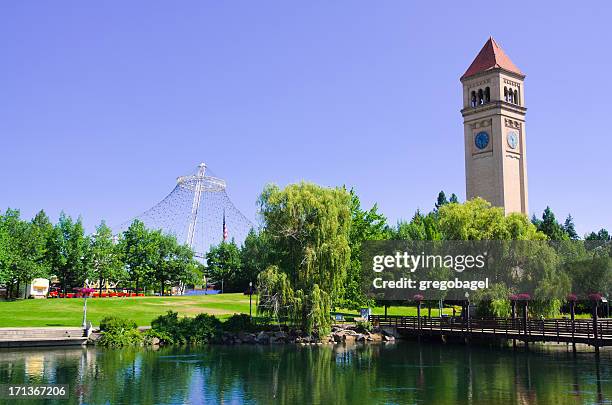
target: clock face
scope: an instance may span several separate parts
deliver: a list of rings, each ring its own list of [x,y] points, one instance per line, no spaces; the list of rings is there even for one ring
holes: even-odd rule
[[[489,142],[489,135],[486,131],[482,131],[475,135],[475,144],[477,148],[481,150],[486,148],[488,146]]]
[[[507,142],[509,147],[515,150],[518,144],[518,136],[516,132],[512,131],[507,134]]]

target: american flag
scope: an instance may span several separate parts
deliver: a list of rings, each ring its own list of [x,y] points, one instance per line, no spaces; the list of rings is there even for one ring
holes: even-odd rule
[[[223,241],[227,241],[228,237],[228,231],[226,223],[225,213],[225,209],[223,212]]]

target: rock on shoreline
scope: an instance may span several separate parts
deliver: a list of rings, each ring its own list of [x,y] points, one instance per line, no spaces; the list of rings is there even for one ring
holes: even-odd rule
[[[389,335],[378,329],[373,329],[371,332],[367,331],[358,331],[354,325],[337,325],[332,328],[332,332],[328,335],[319,338],[315,336],[310,336],[305,334],[299,330],[293,330],[263,331],[256,333],[241,332],[237,333],[224,332],[220,343],[228,345],[241,344],[257,344],[261,345],[274,344],[318,345],[325,344],[383,342],[395,342],[395,337]]]

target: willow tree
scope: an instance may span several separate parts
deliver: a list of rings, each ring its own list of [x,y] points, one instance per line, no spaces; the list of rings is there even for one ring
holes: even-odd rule
[[[271,262],[287,275],[288,280],[294,293],[293,308],[292,312],[299,318],[299,324],[307,330],[316,328],[321,332],[326,330],[330,325],[329,309],[332,302],[337,301],[341,296],[350,260],[349,238],[351,219],[351,196],[344,188],[326,188],[308,183],[292,184],[282,190],[276,186],[272,185],[265,188],[259,200],[261,213],[272,252]],[[314,325],[309,318],[326,310],[327,314]]]
[[[450,204],[442,206],[439,210],[439,228],[444,240],[457,241],[481,241],[480,247],[489,246],[483,250],[491,252],[498,250],[497,259],[492,261],[492,255],[488,259],[489,270],[503,276],[515,273],[521,275],[514,278],[513,287],[518,288],[529,285],[533,292],[533,300],[529,308],[534,314],[549,316],[558,314],[561,302],[570,290],[570,280],[566,273],[562,271],[558,255],[550,245],[547,235],[537,229],[524,214],[516,213],[505,215],[503,208],[495,207],[480,197],[461,204]],[[502,286],[495,286],[486,294],[476,294],[490,303],[491,314],[501,315],[505,310],[499,309],[508,305],[507,289]],[[514,294],[525,291],[513,291]]]

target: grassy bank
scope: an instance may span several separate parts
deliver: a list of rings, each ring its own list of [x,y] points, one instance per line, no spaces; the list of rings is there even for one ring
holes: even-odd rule
[[[136,321],[138,325],[149,325],[154,318],[171,310],[178,312],[182,316],[194,316],[202,312],[214,315],[221,319],[227,318],[235,313],[249,313],[249,296],[241,294],[221,294],[219,295],[193,296],[159,297],[118,298],[87,299],[88,312],[88,320],[97,325],[102,318],[108,315],[114,315],[126,317]],[[70,326],[80,326],[82,322],[83,310],[83,299],[44,299],[34,300],[0,301],[0,327]],[[253,312],[255,312],[256,297],[253,297]]]

